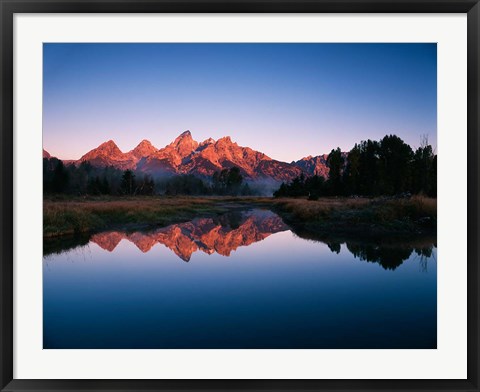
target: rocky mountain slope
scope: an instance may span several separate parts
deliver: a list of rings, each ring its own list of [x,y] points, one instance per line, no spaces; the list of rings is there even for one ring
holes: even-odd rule
[[[326,178],[328,177],[329,169],[327,165],[327,160],[328,154],[322,154],[324,155],[314,156],[314,157],[310,155],[292,163],[294,165],[300,168],[305,174],[310,175],[315,175],[322,176]]]

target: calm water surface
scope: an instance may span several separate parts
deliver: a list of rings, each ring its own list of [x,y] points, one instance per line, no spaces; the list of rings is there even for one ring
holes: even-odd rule
[[[418,241],[405,244],[384,245],[337,241],[323,242],[302,239],[294,234],[277,215],[269,211],[253,210],[229,214],[216,218],[203,218],[145,233],[112,231],[93,235],[86,244],[43,257],[44,348],[425,348],[436,348],[436,248],[431,241]]]

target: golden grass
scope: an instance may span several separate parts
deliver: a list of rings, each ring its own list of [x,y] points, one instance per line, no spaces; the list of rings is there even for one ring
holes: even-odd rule
[[[357,209],[369,204],[371,200],[363,198],[352,199],[346,198],[322,198],[314,201],[303,199],[280,198],[274,200],[274,203],[286,212],[292,213],[296,218],[301,219],[313,220],[327,217],[332,211]]]
[[[314,201],[303,199],[278,199],[274,202],[280,211],[286,214],[290,223],[302,225],[324,225],[324,229],[329,228],[334,229],[341,226],[345,229],[359,229],[374,226],[382,226],[384,230],[415,230],[420,225],[433,230],[436,226],[436,218],[437,204],[436,199],[429,198],[422,196],[413,196],[415,197],[401,199],[380,197],[371,199],[363,198],[324,198]]]
[[[217,203],[215,199],[178,197],[174,198],[164,197],[137,197],[133,198],[123,198],[77,199],[69,201],[63,201],[44,200],[44,236],[79,233],[104,228],[117,224],[136,224],[159,225],[167,223],[175,219],[187,218],[195,214],[212,210],[217,210]]]

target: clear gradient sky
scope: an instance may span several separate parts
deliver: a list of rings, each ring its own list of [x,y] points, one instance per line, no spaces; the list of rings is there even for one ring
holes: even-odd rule
[[[413,147],[419,147],[421,135],[428,135],[430,144],[437,146],[437,44],[75,44],[44,44],[43,115],[43,147],[54,156],[64,159],[76,159],[101,143],[113,139],[122,151],[130,151],[143,139],[148,139],[158,148],[163,147],[185,130],[190,130],[195,140],[229,136],[240,145],[261,151],[273,158],[289,162],[306,156],[327,153],[338,146],[346,152],[357,142],[370,138],[377,140],[390,133],[398,135]]]

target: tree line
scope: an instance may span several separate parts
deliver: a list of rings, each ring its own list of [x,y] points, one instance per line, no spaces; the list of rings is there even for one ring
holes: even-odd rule
[[[345,157],[339,148],[332,150],[328,156],[327,161],[329,172],[327,179],[316,175],[307,178],[302,174],[288,183],[282,183],[279,189],[273,193],[275,197],[292,197],[307,196],[311,199],[316,199],[321,196],[350,196],[354,195],[365,196],[395,195],[406,194],[424,194],[435,198],[437,194],[437,157],[425,136],[422,141],[421,146],[414,151],[411,147],[396,135],[387,135],[379,141],[362,141],[354,146]]]
[[[130,170],[123,171],[112,166],[100,168],[92,165],[88,162],[82,162],[79,166],[72,164],[66,165],[60,160],[56,158],[43,158],[43,183],[44,193],[49,194],[94,195],[152,195],[155,191],[155,183],[152,177],[147,175],[137,176]]]
[[[159,184],[159,188],[167,195],[241,195],[245,196],[254,194],[248,183],[244,180],[239,168],[234,166],[230,168],[215,172],[211,178],[203,179],[193,175],[178,175],[165,180]]]
[[[88,162],[83,162],[79,165],[70,164],[66,165],[60,160],[56,158],[43,158],[43,186],[45,194],[94,195],[151,195],[155,194],[178,195],[252,195],[253,191],[243,177],[238,167],[234,167],[215,172],[211,178],[202,179],[193,175],[179,175],[167,178],[154,180],[151,176],[129,170],[121,170],[112,166],[100,168],[92,165]]]

